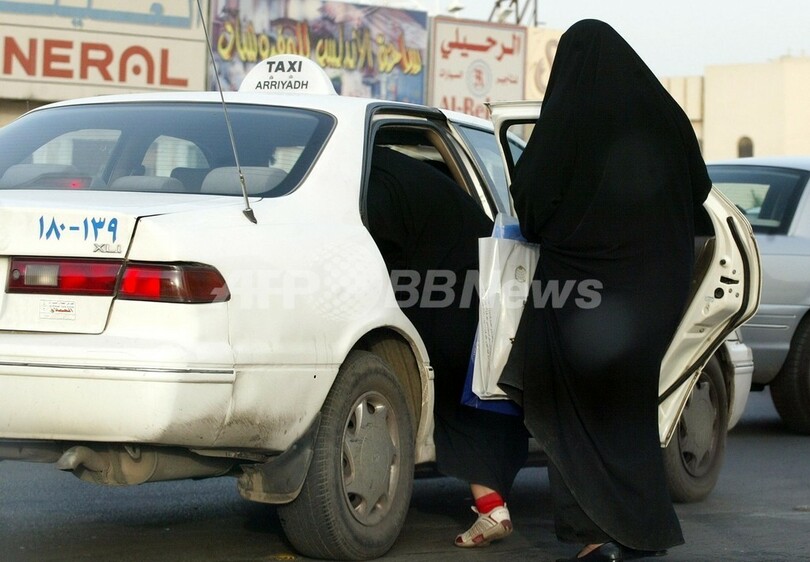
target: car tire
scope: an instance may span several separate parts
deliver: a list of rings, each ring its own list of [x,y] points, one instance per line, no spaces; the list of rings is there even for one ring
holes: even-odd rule
[[[728,423],[728,395],[720,363],[716,358],[712,357],[703,370],[688,400],[675,432],[669,444],[663,451],[666,476],[671,496],[674,502],[687,503],[700,501],[710,494],[716,484],[723,463]]]
[[[414,442],[412,418],[403,387],[388,364],[378,356],[364,351],[352,351],[344,362],[323,406],[311,464],[300,494],[294,501],[279,507],[278,513],[287,538],[294,548],[307,557],[340,560],[364,560],[380,557],[389,550],[399,535],[408,511],[413,485],[414,459]]]
[[[799,325],[791,343],[790,349],[782,369],[779,374],[772,382],[770,386],[772,401],[783,422],[793,431],[804,434],[810,434],[810,319],[806,319]]]

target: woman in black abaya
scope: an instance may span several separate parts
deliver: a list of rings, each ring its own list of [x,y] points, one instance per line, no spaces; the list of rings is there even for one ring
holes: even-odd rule
[[[471,408],[460,403],[478,321],[478,300],[475,294],[465,294],[468,277],[478,274],[478,238],[491,235],[493,224],[480,206],[449,177],[429,164],[387,148],[375,147],[367,193],[368,227],[392,275],[415,275],[416,284],[410,276],[394,282],[415,290],[417,298],[408,290],[400,298],[403,311],[417,329],[427,349],[435,375],[434,435],[438,471],[469,482],[478,516],[471,528],[454,538],[458,547],[480,547],[507,536],[512,532],[512,522],[505,502],[517,473],[526,461],[528,450],[528,437],[520,417]]]
[[[577,299],[577,294],[553,305],[527,306],[501,384],[510,396],[523,405],[527,427],[547,453],[558,539],[586,545],[573,560],[618,560],[661,551],[684,542],[667,488],[658,434],[657,403],[660,364],[686,304],[693,267],[694,214],[712,187],[690,121],[635,52],[607,23],[587,19],[574,25],[561,37],[540,117],[517,167],[511,190],[524,236],[542,247],[533,290],[536,294],[572,281],[598,287],[598,298]]]

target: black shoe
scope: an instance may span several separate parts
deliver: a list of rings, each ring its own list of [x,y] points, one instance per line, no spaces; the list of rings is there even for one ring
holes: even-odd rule
[[[639,550],[623,547],[624,557],[625,560],[631,560],[654,557],[659,557],[667,555],[667,550]]]
[[[623,548],[618,544],[614,542],[608,542],[603,544],[599,547],[593,550],[584,556],[580,557],[575,556],[571,558],[559,559],[556,562],[622,562],[625,560]]]

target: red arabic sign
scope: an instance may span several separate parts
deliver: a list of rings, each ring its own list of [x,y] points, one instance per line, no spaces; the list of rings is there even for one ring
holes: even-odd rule
[[[429,102],[433,105],[482,117],[488,117],[484,103],[490,101],[524,99],[524,70],[526,46],[526,29],[520,26],[496,24],[449,18],[434,18],[431,53],[431,73],[429,91]]]
[[[206,68],[204,34],[201,23],[188,3],[173,3],[158,14],[142,3],[98,2],[37,2],[20,0],[13,2],[0,2],[0,81],[4,97],[50,101],[83,96],[149,90],[204,89]]]

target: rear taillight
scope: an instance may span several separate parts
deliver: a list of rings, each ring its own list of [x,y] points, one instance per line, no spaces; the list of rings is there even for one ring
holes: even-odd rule
[[[71,260],[51,258],[12,258],[8,284],[8,293],[38,293],[58,295],[77,295],[110,296],[114,295],[117,279],[122,265],[121,261],[99,260]]]
[[[124,270],[121,284],[117,296],[122,299],[185,303],[206,303],[229,300],[230,294],[224,279],[218,271],[210,266],[198,264],[186,264],[170,265],[164,264],[130,263]]]
[[[7,292],[14,293],[91,296],[116,296],[121,299],[181,303],[207,303],[229,300],[230,293],[223,277],[215,268],[201,264],[173,264],[129,263],[125,266],[121,260],[109,260],[57,258],[18,258],[11,259]]]

